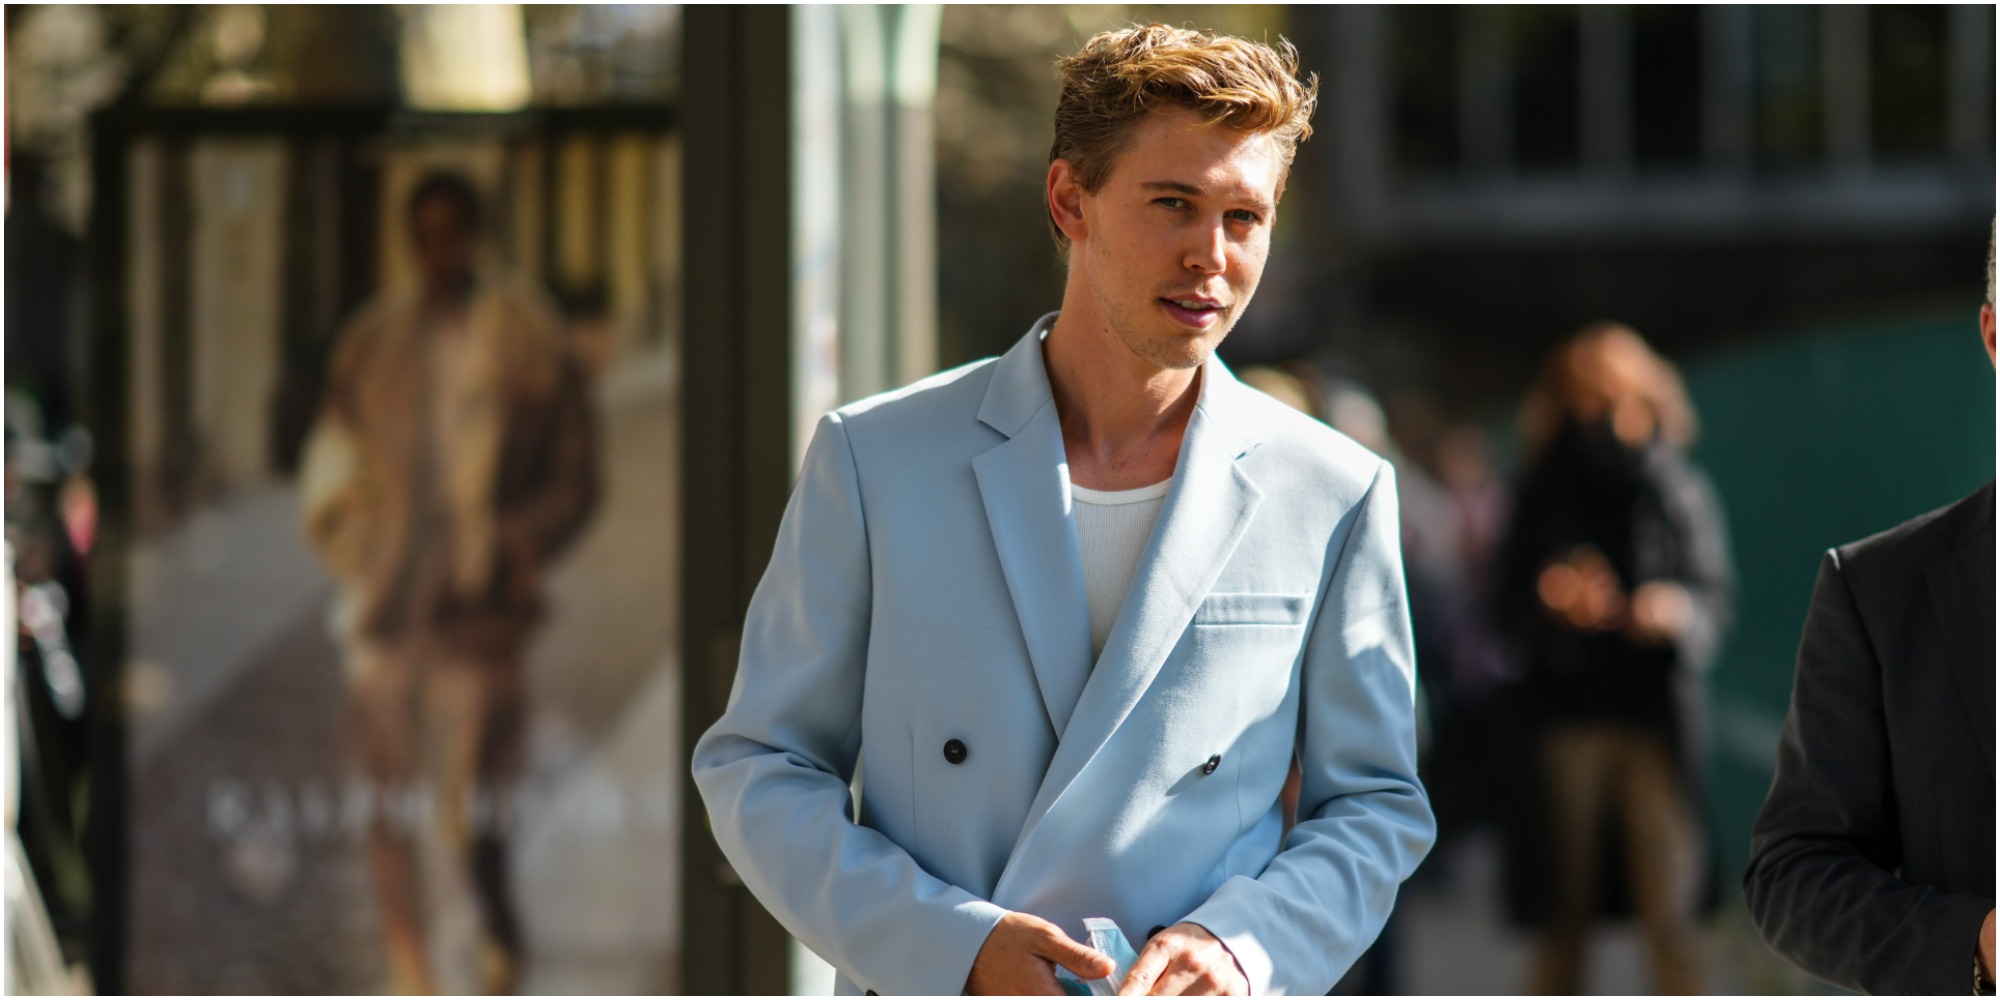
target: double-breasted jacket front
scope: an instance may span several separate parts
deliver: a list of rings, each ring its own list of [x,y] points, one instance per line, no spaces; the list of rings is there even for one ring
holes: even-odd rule
[[[958,994],[987,934],[1008,909],[1035,913],[1082,937],[1082,917],[1111,916],[1134,938],[1186,919],[1226,943],[1257,992],[1324,993],[1378,934],[1399,886],[1433,842],[1433,818],[1415,772],[1414,668],[1391,466],[1346,438],[1237,382],[1217,359],[1208,361],[1169,491],[1103,653],[1093,661],[1081,554],[1070,517],[1065,449],[1040,350],[1048,316],[1008,353],[836,411],[820,420],[765,575],[750,603],[737,678],[727,710],[698,743],[691,764],[721,846],[748,886],[791,932],[837,968],[842,992]],[[1297,824],[1285,834],[1279,796],[1295,756],[1304,771]]]

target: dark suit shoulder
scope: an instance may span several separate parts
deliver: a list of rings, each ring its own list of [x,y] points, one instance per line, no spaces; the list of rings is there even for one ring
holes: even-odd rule
[[[1983,538],[1990,547],[1994,528],[1994,482],[1989,483],[1962,499],[1923,514],[1894,527],[1834,549],[1835,557],[1844,573],[1872,578],[1922,572],[1923,562],[1940,551],[1952,551]]]

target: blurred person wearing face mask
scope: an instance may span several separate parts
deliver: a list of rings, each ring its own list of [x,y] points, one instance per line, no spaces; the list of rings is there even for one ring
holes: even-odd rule
[[[370,854],[395,993],[510,992],[518,980],[522,941],[507,876],[508,803],[522,762],[523,654],[543,614],[541,592],[550,561],[573,541],[595,508],[598,492],[593,421],[584,379],[557,317],[538,293],[478,264],[479,202],[469,180],[437,172],[419,181],[407,203],[420,275],[415,288],[388,290],[364,306],[339,337],[322,410],[308,442],[302,478],[304,531],[341,587],[335,613],[364,764],[382,802],[412,795],[432,800],[437,830],[378,808],[369,832]],[[452,870],[428,873],[418,864],[431,837],[440,839]],[[477,926],[477,942],[456,939],[443,928]],[[438,918],[469,904],[478,911],[471,921]]]
[[[1557,995],[1578,992],[1591,920],[1605,909],[1599,896],[1606,864],[1619,873],[1642,927],[1657,990],[1666,993],[1703,993],[1695,919],[1710,871],[1697,779],[1704,676],[1730,620],[1732,573],[1721,510],[1707,479],[1685,456],[1696,423],[1675,370],[1627,326],[1601,322],[1579,332],[1556,350],[1523,410],[1523,433],[1531,456],[1499,561],[1498,615],[1524,662],[1520,703],[1532,718],[1518,742],[1528,787],[1540,786],[1540,796],[1521,803],[1512,846],[1517,859],[1540,865],[1539,885],[1513,885],[1543,897],[1542,934],[1525,991]]]

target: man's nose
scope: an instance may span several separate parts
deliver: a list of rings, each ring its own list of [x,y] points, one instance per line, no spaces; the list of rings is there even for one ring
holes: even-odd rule
[[[1193,236],[1185,256],[1184,265],[1187,269],[1201,273],[1220,273],[1226,268],[1227,236],[1221,221],[1200,228]]]

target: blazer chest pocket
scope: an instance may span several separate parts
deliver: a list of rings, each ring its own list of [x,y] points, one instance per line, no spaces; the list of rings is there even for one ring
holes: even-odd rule
[[[1305,622],[1308,597],[1304,595],[1265,593],[1216,593],[1208,596],[1198,607],[1191,623],[1198,626],[1258,625],[1270,626],[1294,626]]]

